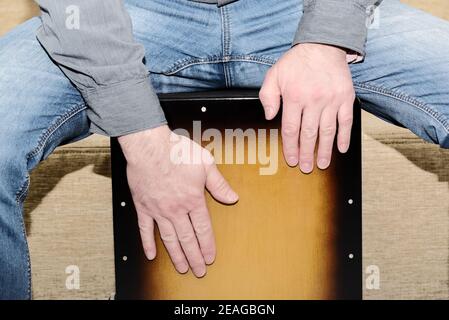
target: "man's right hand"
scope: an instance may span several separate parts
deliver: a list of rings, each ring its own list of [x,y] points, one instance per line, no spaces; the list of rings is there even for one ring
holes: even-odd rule
[[[213,263],[216,253],[215,242],[210,218],[206,204],[204,191],[205,187],[217,201],[227,204],[238,202],[238,195],[234,192],[216,167],[213,157],[208,151],[186,137],[177,135],[166,126],[156,128],[120,137],[119,141],[127,161],[127,171],[128,181],[137,213],[139,226],[144,250],[148,259],[153,260],[156,255],[156,248],[154,234],[154,223],[156,222],[163,242],[177,271],[183,274],[189,270],[189,265],[196,277],[203,277],[206,272],[206,265]],[[198,154],[201,161],[176,161],[173,157],[173,147],[177,150],[190,150],[192,160],[198,159]]]

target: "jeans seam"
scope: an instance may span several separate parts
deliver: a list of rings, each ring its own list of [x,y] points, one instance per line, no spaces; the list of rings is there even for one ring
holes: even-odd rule
[[[24,217],[23,216],[19,219],[20,221],[22,231],[23,239],[25,239],[26,252],[27,270],[27,282],[28,280],[27,289],[27,300],[31,300],[32,296],[32,292],[31,271],[31,266],[29,246],[28,244],[26,230],[24,221]],[[16,199],[17,207],[20,206],[20,201],[24,198],[28,191],[30,182],[30,178],[28,174],[27,174],[25,182],[24,182],[19,190],[16,195]]]
[[[27,161],[28,161],[40,153],[45,146],[49,139],[56,131],[58,129],[74,116],[83,111],[87,109],[86,105],[84,103],[80,103],[71,107],[68,111],[56,119],[54,123],[42,133],[38,140],[36,148],[30,152],[27,156]]]
[[[165,72],[161,73],[168,76],[173,75],[189,67],[196,65],[208,64],[230,62],[247,62],[258,63],[271,66],[276,62],[274,58],[262,56],[248,55],[231,55],[227,57],[215,56],[204,58],[190,58],[183,59],[177,62]],[[156,73],[155,71],[151,73]]]
[[[230,55],[231,53],[231,39],[230,20],[230,16],[229,11],[227,6],[224,6],[223,9],[225,21],[224,28],[224,34],[225,38],[224,49],[223,55],[226,57]]]
[[[441,125],[448,134],[449,132],[449,119],[445,116],[430,108],[429,108],[427,104],[417,99],[406,94],[389,89],[379,86],[374,86],[370,84],[354,82],[354,87],[359,89],[368,91],[379,94],[396,99],[400,101],[410,105],[422,111],[428,115]]]
[[[230,52],[230,44],[229,21],[229,16],[227,6],[222,6],[224,7],[220,7],[220,11],[222,23],[222,57],[221,61],[223,69],[223,72],[225,80],[225,86],[229,87],[231,86],[230,82],[229,73],[227,62],[229,58]]]
[[[25,197],[28,191],[30,183],[30,178],[28,173],[24,181],[18,191],[16,193],[16,204],[19,205],[20,203]]]

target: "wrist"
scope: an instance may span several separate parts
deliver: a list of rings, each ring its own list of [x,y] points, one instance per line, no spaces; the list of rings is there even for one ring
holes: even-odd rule
[[[160,145],[165,141],[169,142],[170,133],[171,131],[167,125],[163,125],[158,127],[137,132],[119,137],[118,136],[118,141],[121,146],[123,152],[128,162],[133,162],[137,158],[139,154],[147,152],[152,150],[155,146]]]
[[[336,59],[341,60],[346,62],[347,58],[348,51],[344,48],[332,45],[316,43],[299,43],[291,49],[295,49],[303,54],[316,56],[320,56],[333,57]]]

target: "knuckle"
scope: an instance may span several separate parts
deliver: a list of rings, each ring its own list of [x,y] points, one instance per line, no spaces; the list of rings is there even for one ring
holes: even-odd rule
[[[161,233],[161,239],[166,243],[175,243],[178,239],[176,235],[177,234],[171,233]]]
[[[326,95],[326,91],[323,90],[325,89],[317,88],[312,88],[309,94],[311,101],[320,101],[324,98],[325,98],[328,93]]]
[[[308,125],[304,127],[301,132],[304,138],[307,139],[311,140],[312,139],[316,139],[317,137],[317,129],[314,127]]]
[[[147,232],[153,229],[154,228],[150,225],[146,223],[144,223],[138,222],[138,226],[140,231],[145,232]]]
[[[335,135],[336,131],[336,127],[334,126],[323,126],[321,127],[320,128],[320,135],[323,136],[330,137]]]
[[[355,90],[353,86],[349,86],[341,89],[341,94],[343,102],[352,102],[355,100],[356,96]]]
[[[332,91],[331,91],[326,94],[328,95],[325,95],[325,98],[328,103],[334,103],[338,98],[339,97],[338,92]]]
[[[180,216],[181,215],[177,213],[179,212],[173,211],[168,211],[170,212],[165,212],[163,215],[163,217],[167,219],[172,222],[176,222],[179,218]]]
[[[178,235],[179,242],[180,241],[182,243],[187,243],[193,241],[195,237],[193,233],[189,232],[183,232]]]
[[[169,203],[163,203],[159,205],[159,207],[160,211],[164,217],[171,218],[176,216],[178,211],[179,211],[179,206],[175,204]]]
[[[201,235],[209,234],[211,231],[211,225],[204,221],[200,221],[202,222],[198,222],[195,226],[195,230],[196,234]]]
[[[286,100],[293,102],[291,103],[295,103],[299,104],[301,102],[302,98],[302,93],[297,89],[288,89],[284,94],[284,95],[286,98]]]
[[[351,92],[350,87],[344,85],[342,86],[341,86],[336,89],[336,93],[339,97],[343,97],[346,98]]]
[[[284,122],[282,126],[282,135],[286,137],[294,137],[298,135],[299,131],[299,124],[296,124],[292,122]]]
[[[355,97],[355,91],[353,83],[352,82],[349,84],[347,84],[343,86],[343,90],[346,94],[350,95],[354,95]]]
[[[351,126],[353,122],[353,118],[352,114],[342,116],[339,120],[339,125],[342,126]]]
[[[349,99],[352,101],[354,101],[356,97],[356,95],[355,91],[353,87],[350,87],[348,93]]]

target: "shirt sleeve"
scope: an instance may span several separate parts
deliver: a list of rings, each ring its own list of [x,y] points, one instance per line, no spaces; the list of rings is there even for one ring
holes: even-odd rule
[[[78,89],[81,93],[88,107],[87,115],[91,122],[91,132],[112,136],[120,136],[156,127],[166,123],[165,117],[156,94],[149,79],[149,74],[144,63],[144,47],[134,41],[131,20],[125,8],[122,0],[36,0],[40,7],[42,24],[37,31],[37,38],[51,58]]]
[[[294,38],[293,45],[300,43],[319,43],[339,46],[355,53],[360,57],[365,56],[365,46],[370,19],[375,8],[383,0],[304,0],[304,11],[298,29]]]

